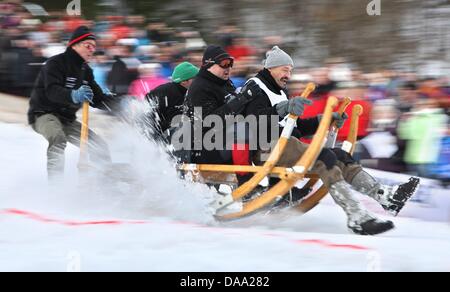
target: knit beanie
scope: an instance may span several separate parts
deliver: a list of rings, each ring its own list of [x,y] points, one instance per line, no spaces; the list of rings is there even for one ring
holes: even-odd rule
[[[268,69],[280,66],[292,65],[290,66],[294,67],[294,63],[291,57],[277,46],[274,46],[271,50],[266,53],[266,58],[264,62],[264,67]]]
[[[84,26],[79,26],[74,32],[67,46],[70,47],[78,43],[88,39],[95,40],[96,38],[94,34],[89,31],[88,27]]]
[[[218,64],[221,60],[228,59],[232,59],[232,58],[222,47],[214,45],[211,45],[206,48],[202,60],[202,67],[206,67],[208,68],[215,64]]]
[[[191,79],[195,77],[199,71],[199,68],[188,62],[183,62],[176,66],[173,72],[172,77],[172,81],[176,83],[180,83],[187,80]]]

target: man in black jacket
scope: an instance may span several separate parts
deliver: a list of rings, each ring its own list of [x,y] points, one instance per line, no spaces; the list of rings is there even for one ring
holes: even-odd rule
[[[83,102],[88,101],[92,107],[108,110],[114,101],[112,96],[104,94],[94,79],[92,70],[86,63],[91,59],[96,48],[95,36],[84,25],[75,30],[65,52],[49,59],[42,68],[37,78],[31,96],[28,117],[29,123],[35,131],[45,137],[49,143],[47,153],[47,167],[49,178],[64,173],[64,152],[67,142],[78,145],[81,131],[81,125],[76,119],[76,113],[82,106]],[[110,162],[110,155],[107,145],[93,132],[89,130],[89,153],[104,162]]]
[[[166,132],[170,129],[173,118],[183,113],[183,105],[186,93],[193,81],[193,79],[198,73],[200,69],[188,62],[183,62],[176,66],[172,75],[172,82],[161,85],[150,91],[146,97],[148,101],[154,104],[158,116],[152,116],[151,120],[155,122],[154,126],[157,133],[156,134],[162,137],[168,136],[171,134]]]
[[[396,215],[416,190],[419,182],[418,178],[411,178],[409,182],[398,186],[385,186],[380,184],[366,172],[356,162],[351,155],[338,148],[333,149],[323,149],[310,172],[317,173],[337,204],[343,208],[348,217],[348,227],[357,234],[378,234],[394,228],[393,222],[378,219],[363,207],[352,192],[358,191],[371,197],[379,202],[386,210],[391,211]],[[294,65],[290,56],[275,45],[267,54],[263,69],[255,77],[250,79],[258,84],[263,92],[260,97],[253,100],[246,106],[246,115],[265,116],[278,116],[280,123],[290,114],[302,116],[305,104],[309,106],[312,102],[302,97],[295,97],[289,100],[284,90],[290,78]],[[307,149],[307,145],[300,142],[298,138],[312,135],[317,131],[321,116],[309,119],[298,119],[297,123],[283,155],[277,165],[288,167],[293,167]],[[333,118],[337,123],[338,128],[342,127],[346,118],[334,113]],[[260,157],[265,151],[259,150],[256,156],[255,163],[262,164],[264,160]],[[278,139],[278,137],[271,137],[271,139]]]
[[[218,46],[210,45],[205,50],[202,60],[202,66],[197,76],[188,91],[185,102],[187,111],[186,114],[193,122],[194,126],[191,146],[197,149],[192,150],[191,160],[195,163],[212,163],[214,164],[231,163],[231,152],[226,150],[226,143],[220,144],[220,149],[208,147],[206,143],[215,141],[203,141],[205,136],[213,129],[209,126],[203,126],[203,123],[208,117],[225,125],[227,116],[233,116],[242,112],[248,102],[257,96],[261,91],[255,82],[249,82],[238,94],[230,79],[230,75],[234,60],[225,50]],[[225,127],[219,133],[215,133],[215,138],[219,139],[221,135],[225,139]],[[195,135],[196,131],[202,135]]]

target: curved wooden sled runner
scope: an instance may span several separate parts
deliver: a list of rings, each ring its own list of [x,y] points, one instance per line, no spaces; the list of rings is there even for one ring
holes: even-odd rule
[[[292,129],[288,133],[281,137],[271,154],[268,161],[262,166],[217,165],[203,164],[185,164],[178,166],[179,171],[190,173],[197,179],[207,177],[217,183],[234,184],[230,178],[222,179],[217,178],[226,174],[230,176],[236,172],[246,172],[255,173],[250,183],[244,188],[237,188],[230,194],[221,196],[214,202],[213,206],[216,210],[216,219],[221,220],[229,220],[238,219],[252,214],[270,206],[279,198],[288,193],[293,186],[300,180],[305,178],[310,179],[303,188],[312,188],[319,180],[317,174],[308,173],[315,162],[325,144],[329,131],[338,131],[333,123],[330,128],[332,120],[333,109],[338,105],[338,99],[335,97],[330,97],[327,102],[323,117],[316,133],[312,141],[307,150],[293,167],[277,167],[275,166],[284,151],[286,143],[280,141],[287,141],[291,135]],[[246,202],[242,203],[242,208],[239,212],[224,213],[226,207],[237,202],[256,187],[263,178],[269,175],[281,178],[280,182],[260,195]],[[350,131],[347,139],[343,145],[343,149],[349,153],[353,153],[357,137],[358,119],[362,112],[362,106],[356,105],[353,109],[352,113]],[[307,195],[295,208],[304,213],[315,207],[319,202],[328,192],[327,188],[323,186]],[[345,98],[338,109],[339,114],[343,113],[352,100]],[[296,121],[296,117],[288,117],[292,120]],[[214,178],[214,174],[219,175]]]

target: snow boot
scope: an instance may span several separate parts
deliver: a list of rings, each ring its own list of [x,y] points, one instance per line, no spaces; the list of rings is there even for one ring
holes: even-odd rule
[[[339,181],[339,182],[332,184],[329,189],[330,194],[334,200],[344,211],[347,215],[348,220],[347,225],[350,230],[356,234],[365,235],[376,235],[385,232],[394,228],[393,222],[385,220],[378,219],[362,206],[353,193],[353,191],[350,185],[344,181]]]
[[[408,200],[417,192],[420,181],[420,179],[412,176],[407,183],[391,186],[382,185],[366,172],[361,170],[353,179],[351,185],[358,191],[372,198],[381,204],[382,207],[388,212],[395,216],[397,216]]]

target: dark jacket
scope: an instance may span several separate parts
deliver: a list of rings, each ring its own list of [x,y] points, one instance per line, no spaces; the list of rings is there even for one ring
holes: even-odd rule
[[[107,109],[112,105],[108,104],[113,101],[111,96],[105,95],[94,79],[92,70],[78,54],[72,48],[68,48],[64,53],[55,56],[49,59],[42,68],[36,80],[30,99],[30,107],[28,113],[28,120],[30,124],[34,123],[36,118],[45,114],[53,114],[59,118],[62,122],[70,122],[76,120],[76,113],[83,105],[73,103],[71,96],[71,91],[78,88],[84,84],[90,86],[94,94],[93,101],[90,106],[102,109]]]
[[[118,95],[124,95],[128,94],[129,87],[133,81],[139,78],[139,75],[136,69],[130,69],[127,65],[127,61],[130,58],[124,58],[116,56],[114,58],[115,62],[113,64],[110,72],[107,77],[107,83],[112,92]]]
[[[267,135],[270,140],[275,140],[280,137],[270,137],[271,130],[270,120],[271,122],[271,116],[279,116],[276,110],[276,106],[272,106],[269,98],[267,94],[263,91],[262,95],[250,102],[247,106],[245,112],[246,115],[255,115],[258,119],[262,116],[266,116],[268,123]],[[319,121],[317,117],[307,119],[297,119],[297,127],[293,130],[292,136],[299,138],[314,135],[319,125]],[[268,89],[277,94],[281,94],[282,89],[276,82],[270,73],[267,69],[264,69],[255,76],[258,78],[268,87]],[[282,129],[279,125],[279,134],[281,134]],[[281,121],[284,117],[278,117],[278,120]],[[253,134],[256,136],[259,131]]]
[[[171,82],[159,86],[152,90],[147,94],[147,99],[151,99],[152,101],[156,103],[156,107],[159,117],[159,123],[158,127],[161,129],[162,133],[171,127],[171,122],[174,117],[183,113],[183,105],[187,89],[178,83]]]
[[[188,109],[188,117],[194,117],[194,107],[202,107],[202,119],[209,115],[217,115],[223,118],[227,115],[235,114],[231,108],[227,104],[227,102],[231,96],[235,95],[235,88],[230,80],[224,80],[216,76],[205,69],[202,68],[194,80],[189,89],[186,98],[186,102]]]
[[[186,114],[191,120],[198,119],[202,121],[209,115],[216,115],[223,119],[223,125],[226,125],[224,116],[238,114],[227,103],[235,94],[235,88],[230,80],[224,80],[211,73],[204,68],[202,68],[196,77],[188,90],[185,102]],[[217,151],[211,151],[201,150],[203,151],[194,152],[194,157],[193,162],[200,163],[227,163],[228,158],[223,158],[223,152]],[[194,116],[194,108],[202,108],[202,116]],[[202,127],[202,129],[194,129],[194,131],[202,131],[202,136],[211,129],[207,127]],[[194,125],[200,124],[202,123],[194,123]]]

